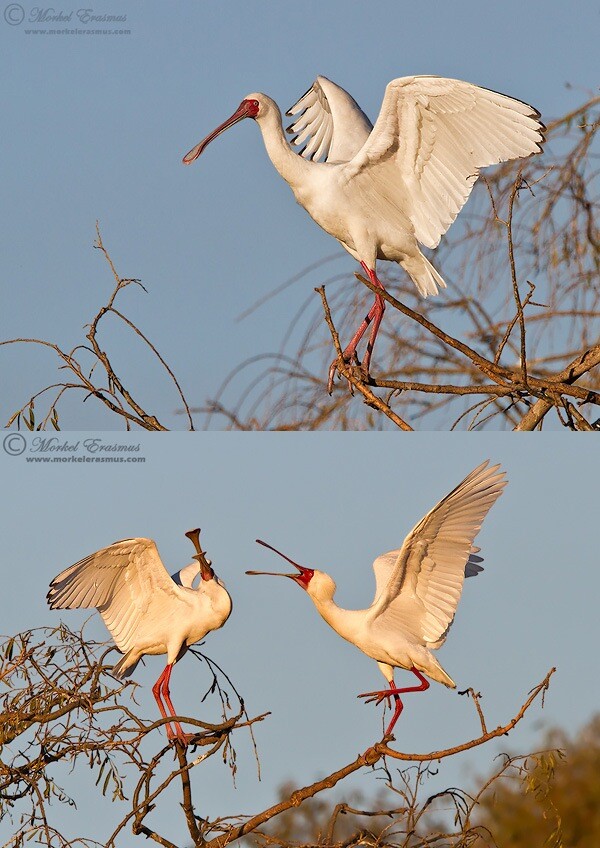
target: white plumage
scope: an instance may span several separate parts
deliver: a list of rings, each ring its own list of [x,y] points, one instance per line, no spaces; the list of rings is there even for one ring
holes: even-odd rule
[[[317,162],[321,158],[330,163],[341,163],[349,161],[361,148],[368,138],[373,128],[370,121],[349,93],[325,77],[318,76],[313,85],[285,114],[290,116],[301,114],[285,131],[295,134],[291,144],[298,146],[306,142],[305,146],[300,152],[303,157]]]
[[[426,689],[430,685],[423,674],[454,689],[456,685],[431,652],[443,644],[454,619],[465,576],[473,576],[481,571],[479,549],[472,545],[486,515],[506,486],[505,473],[486,462],[479,466],[429,512],[407,536],[401,548],[381,555],[373,563],[376,581],[375,597],[371,607],[361,610],[344,610],[333,602],[336,585],[330,576],[323,572],[301,566],[283,555],[300,573],[287,575],[307,591],[319,613],[336,632],[377,662],[390,687],[386,692],[367,693],[363,696],[379,701],[393,697],[396,703],[395,712],[385,734],[390,734],[402,709],[400,693]],[[421,682],[418,686],[399,689],[394,684],[393,674],[396,667],[411,670]],[[279,553],[264,542],[259,543]],[[267,574],[254,571],[249,574]]]
[[[173,665],[184,655],[189,646],[199,641],[211,631],[222,627],[229,616],[232,606],[230,597],[199,545],[199,529],[186,534],[196,547],[195,561],[171,576],[167,573],[153,539],[135,538],[119,541],[86,557],[63,571],[51,583],[47,598],[51,608],[97,608],[123,657],[113,668],[116,677],[125,677],[131,674],[143,655],[167,654],[167,666],[152,689],[163,718],[168,715],[161,700],[162,694],[172,717],[176,714],[170,699],[169,682]],[[167,735],[185,742],[187,738],[177,721],[176,732],[167,724]],[[197,588],[192,587],[197,576],[199,580]]]
[[[418,243],[434,249],[465,203],[482,167],[540,152],[544,138],[539,113],[526,103],[464,81],[431,76],[412,76],[391,80],[386,89],[380,112],[374,127],[346,90],[321,75],[287,114],[299,115],[287,130],[295,134],[291,144],[304,147],[298,157],[286,141],[277,104],[264,93],[250,93],[231,117],[184,156],[186,165],[195,160],[215,137],[241,119],[252,116],[259,124],[269,157],[282,177],[288,182],[298,202],[324,230],[336,238],[361,265],[373,284],[384,289],[376,274],[377,258],[397,262],[404,268],[423,297],[437,293],[445,281],[421,251]],[[351,361],[360,340],[372,322],[370,338],[362,363],[366,374],[384,309],[384,300],[378,293],[372,308],[344,351],[344,361]],[[330,370],[330,390],[335,370],[335,362]]]

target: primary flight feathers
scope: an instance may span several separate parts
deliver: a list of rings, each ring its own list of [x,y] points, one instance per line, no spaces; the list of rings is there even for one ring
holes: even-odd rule
[[[471,576],[479,570],[477,551],[471,546],[488,511],[500,495],[506,483],[504,472],[499,471],[500,465],[489,467],[487,462],[478,467],[420,521],[407,536],[401,548],[379,556],[373,563],[376,580],[375,600],[369,611],[372,622],[378,620],[386,626],[403,628],[430,648],[437,648],[442,645],[453,620],[462,591],[465,576]]]
[[[129,651],[135,642],[143,617],[147,615],[151,619],[171,602],[177,603],[181,598],[181,591],[166,570],[153,540],[144,537],[117,541],[109,546],[87,556],[65,570],[52,581],[47,598],[51,609],[68,608],[98,608],[116,644],[123,653]]]

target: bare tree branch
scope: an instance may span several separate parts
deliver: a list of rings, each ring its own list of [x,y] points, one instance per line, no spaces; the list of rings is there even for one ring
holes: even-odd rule
[[[32,338],[16,338],[1,342],[0,345],[30,344],[52,349],[60,361],[59,369],[68,371],[76,379],[50,385],[37,392],[12,414],[6,426],[23,423],[30,430],[43,430],[50,425],[59,430],[59,405],[65,394],[77,390],[84,391],[84,400],[92,396],[111,413],[124,421],[127,430],[134,426],[149,431],[163,431],[167,429],[156,416],[148,413],[136,398],[135,393],[126,388],[113,365],[108,354],[100,345],[98,338],[98,327],[106,316],[113,315],[121,321],[137,336],[156,358],[174,386],[184,411],[189,429],[194,429],[190,408],[175,374],[149,339],[135,324],[114,306],[116,299],[123,288],[134,283],[144,289],[140,280],[121,278],[118,274],[111,258],[103,243],[98,223],[96,227],[97,237],[94,247],[104,255],[115,280],[115,286],[107,302],[92,319],[86,337],[90,345],[79,345],[70,351],[63,351],[59,345],[44,340]],[[58,389],[40,423],[35,421],[35,407],[40,398],[53,389]],[[86,353],[91,354],[92,360],[91,366],[83,363],[81,356]],[[98,379],[93,374],[99,365],[102,377]]]
[[[169,833],[156,823],[155,811],[172,804],[170,790],[179,787],[181,815],[192,845],[204,848],[222,848],[253,833],[261,841],[292,848],[293,841],[279,839],[262,828],[365,768],[379,767],[388,777],[389,788],[400,793],[403,805],[377,812],[359,810],[347,804],[337,805],[327,825],[325,844],[343,848],[369,837],[370,831],[361,826],[349,839],[334,842],[334,830],[341,815],[387,817],[405,832],[414,834],[431,801],[420,802],[418,790],[430,764],[507,734],[524,716],[535,700],[547,690],[554,668],[532,692],[509,723],[487,732],[477,694],[472,693],[482,727],[481,735],[453,747],[424,754],[399,752],[390,747],[391,738],[386,737],[339,769],[307,785],[290,788],[279,801],[251,815],[211,818],[207,810],[199,817],[194,802],[195,773],[218,752],[235,775],[236,759],[232,744],[233,735],[250,728],[269,714],[250,718],[231,680],[205,654],[196,654],[205,663],[212,677],[207,691],[218,694],[223,715],[220,724],[186,716],[178,718],[196,731],[189,746],[177,742],[165,742],[161,730],[167,719],[149,722],[139,716],[134,701],[135,683],[117,681],[111,675],[110,655],[117,650],[84,639],[83,633],[74,633],[63,626],[30,631],[5,640],[0,647],[0,679],[2,683],[0,730],[0,816],[11,817],[16,825],[15,837],[8,844],[17,847],[30,840],[62,848],[76,844],[116,846],[128,829],[163,846],[176,845]],[[85,834],[67,839],[54,824],[54,804],[74,804],[69,791],[56,783],[55,763],[68,763],[76,792],[79,765],[94,769],[99,794],[111,796],[121,817],[109,837],[96,840]],[[416,784],[401,773],[401,784],[397,788],[388,769],[388,759],[420,764]],[[149,760],[146,750],[153,740],[156,752]],[[237,707],[229,708],[230,692],[237,698]]]

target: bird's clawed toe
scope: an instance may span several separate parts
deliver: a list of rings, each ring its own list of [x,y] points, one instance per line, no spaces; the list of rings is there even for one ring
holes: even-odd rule
[[[338,359],[336,358],[331,364],[329,368],[328,373],[327,391],[330,396],[332,395],[334,385],[334,381],[336,374],[338,371]]]
[[[392,693],[386,690],[386,691],[371,692],[359,694],[357,697],[360,698],[364,698],[366,704],[375,702],[378,706],[385,699],[391,697]]]
[[[195,734],[189,733],[185,733],[179,725],[177,731],[174,731],[167,724],[167,735],[169,743],[182,745],[184,748],[191,744],[195,738]]]
[[[346,356],[338,357],[333,361],[329,367],[327,389],[329,396],[333,392],[335,376],[338,374],[340,378],[344,377],[340,370],[340,364],[347,368],[351,366],[354,367],[355,362],[358,363],[355,353],[350,360]],[[352,382],[346,377],[350,393],[353,394],[353,389]]]
[[[185,747],[189,746],[192,742],[194,738],[195,734],[189,734],[185,733],[181,736],[177,735],[170,741],[175,744],[179,744]]]
[[[362,382],[369,384],[373,381],[371,377],[369,368],[369,364],[363,361],[362,365],[360,366],[360,370]]]
[[[352,382],[347,375],[340,373],[340,364],[342,362],[346,369],[351,371],[357,382],[367,383],[371,383],[371,377],[369,371],[368,364],[361,364],[355,352],[350,359],[343,355],[342,360],[338,357],[333,361],[329,367],[327,389],[329,396],[333,392],[335,376],[339,374],[340,378],[345,377],[348,384],[348,389],[353,396],[354,390]]]

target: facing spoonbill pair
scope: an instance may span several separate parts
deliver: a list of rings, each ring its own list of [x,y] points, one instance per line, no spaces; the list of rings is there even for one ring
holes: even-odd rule
[[[333,601],[336,585],[326,573],[298,565],[282,554],[299,572],[286,575],[307,591],[320,614],[337,633],[376,661],[389,684],[389,690],[362,695],[378,702],[393,697],[396,708],[385,735],[390,735],[403,707],[400,694],[429,688],[425,675],[454,689],[455,684],[430,652],[444,643],[455,614],[465,576],[473,576],[482,570],[473,542],[486,515],[506,484],[504,471],[485,462],[471,473],[421,520],[406,538],[401,548],[379,556],[374,563],[377,586],[374,603],[368,609],[352,611],[339,608]],[[130,675],[143,655],[167,654],[167,665],[152,689],[162,717],[173,719],[175,732],[167,722],[167,736],[186,744],[190,737],[183,732],[170,698],[169,685],[172,668],[190,646],[226,622],[232,609],[231,599],[199,544],[199,529],[186,533],[196,548],[195,561],[169,578],[152,539],[138,538],[120,541],[87,557],[62,572],[51,582],[48,601],[52,609],[97,607],[118,648],[125,654],[112,671],[118,678]],[[416,687],[396,688],[393,676],[396,667],[412,670],[420,682]],[[201,576],[197,589],[192,588],[195,577]],[[268,574],[251,570],[247,574]]]
[[[419,248],[419,244],[435,249],[467,200],[482,167],[541,152],[545,129],[538,111],[526,103],[470,83],[434,76],[410,76],[393,80],[387,86],[378,119],[374,127],[349,93],[325,77],[319,75],[308,92],[285,114],[298,116],[287,131],[294,134],[293,145],[305,145],[298,156],[285,139],[280,109],[270,97],[261,93],[248,94],[233,114],[184,156],[183,163],[191,164],[219,134],[244,118],[253,118],[259,125],[268,155],[277,171],[289,184],[298,203],[359,262],[374,287],[385,290],[375,271],[377,259],[397,262],[404,268],[423,297],[436,294],[446,283]],[[345,363],[358,362],[356,347],[372,322],[371,332],[362,363],[363,376],[368,377],[371,357],[385,307],[384,298],[377,292],[373,305],[342,354]],[[334,360],[329,370],[328,389],[331,393],[338,362]]]

